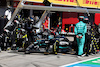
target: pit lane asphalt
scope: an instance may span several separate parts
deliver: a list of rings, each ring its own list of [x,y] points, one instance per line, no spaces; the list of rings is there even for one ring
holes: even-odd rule
[[[84,60],[96,57],[99,57],[100,55],[99,53],[95,55],[92,56],[91,54],[89,57],[82,57],[81,59],[77,58],[77,56],[76,55],[66,54],[58,53],[58,55],[51,54],[47,55],[45,55],[42,53],[38,53],[24,54],[24,52],[18,52],[6,51],[2,51],[0,54],[0,67],[57,67],[68,64]]]

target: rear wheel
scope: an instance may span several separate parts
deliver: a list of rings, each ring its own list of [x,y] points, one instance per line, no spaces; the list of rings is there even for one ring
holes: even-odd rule
[[[72,53],[72,49],[69,45],[66,52],[66,53],[69,52],[67,53]]]

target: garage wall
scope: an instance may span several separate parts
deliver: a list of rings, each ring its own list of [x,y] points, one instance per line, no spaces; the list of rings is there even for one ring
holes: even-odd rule
[[[7,7],[0,7],[0,17],[4,15],[6,8]]]
[[[97,26],[100,22],[100,13],[96,13],[95,16],[95,23]]]
[[[62,29],[66,28],[65,27],[65,24],[74,24],[78,23],[78,13],[70,12],[63,12],[62,19]]]

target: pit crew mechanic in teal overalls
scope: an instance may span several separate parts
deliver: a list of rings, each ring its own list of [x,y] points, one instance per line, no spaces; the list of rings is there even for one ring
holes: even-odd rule
[[[84,22],[83,24],[84,16],[79,16],[79,21],[76,25],[74,30],[76,37],[78,48],[78,57],[80,57],[83,53],[83,49],[85,41],[85,34],[87,31],[87,26]]]

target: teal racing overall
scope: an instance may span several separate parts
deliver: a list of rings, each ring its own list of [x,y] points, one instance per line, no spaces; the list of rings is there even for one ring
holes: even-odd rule
[[[87,27],[85,23],[82,22],[84,21],[80,21],[80,22],[76,24],[75,29],[74,28],[75,35],[82,36],[84,37],[80,38],[82,39],[76,38],[78,47],[78,55],[82,55],[83,54],[83,50],[85,41],[85,34],[87,31]]]

